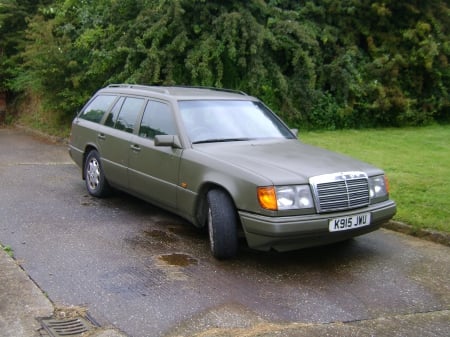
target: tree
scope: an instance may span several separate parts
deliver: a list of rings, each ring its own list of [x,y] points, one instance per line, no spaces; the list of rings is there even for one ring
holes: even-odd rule
[[[22,62],[13,62],[17,68],[7,67],[14,88],[23,90],[31,86],[45,98],[48,109],[56,111],[66,118],[70,117],[96,89],[110,83],[121,82],[170,85],[177,84],[217,86],[243,90],[261,98],[293,125],[299,127],[328,128],[418,125],[449,118],[449,101],[450,73],[448,65],[450,55],[449,30],[450,10],[446,1],[340,0],[266,0],[238,1],[172,0],[94,0],[90,1],[56,0],[26,11],[34,14],[28,22],[26,47],[17,49]],[[12,20],[12,16],[2,15],[0,20]],[[9,53],[5,60],[10,63],[13,58]]]
[[[19,2],[15,0],[0,0],[0,91],[4,91],[10,89],[10,82],[18,73],[22,61],[21,54],[26,43],[25,34],[27,27],[27,20],[35,14],[40,5],[50,1],[41,1],[23,0]]]

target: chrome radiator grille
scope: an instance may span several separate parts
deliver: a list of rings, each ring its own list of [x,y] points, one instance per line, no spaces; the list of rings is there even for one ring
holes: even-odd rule
[[[345,173],[330,174],[318,176],[311,178],[310,181],[314,191],[314,195],[318,212],[328,212],[356,208],[366,206],[369,204],[369,185],[367,175],[362,172],[343,172]]]

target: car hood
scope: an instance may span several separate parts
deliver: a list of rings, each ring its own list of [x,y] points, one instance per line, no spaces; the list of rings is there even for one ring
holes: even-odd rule
[[[253,141],[218,143],[196,145],[195,149],[219,161],[223,162],[224,167],[231,166],[250,171],[269,180],[274,184],[283,184],[308,183],[309,178],[318,175],[340,172],[357,171],[365,172],[369,175],[381,174],[382,171],[366,163],[359,161],[347,156],[339,154],[320,148],[306,144],[296,140],[279,140],[275,141]]]

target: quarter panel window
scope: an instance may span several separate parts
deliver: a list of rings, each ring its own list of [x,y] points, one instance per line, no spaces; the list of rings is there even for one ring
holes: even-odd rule
[[[144,99],[138,98],[127,97],[124,102],[120,111],[119,115],[115,124],[115,128],[121,130],[131,133],[133,132],[134,127],[138,115],[141,111],[145,101]]]
[[[139,131],[139,136],[152,139],[157,135],[176,135],[177,133],[176,128],[171,110],[169,105],[161,102],[155,101],[149,101],[144,112]]]
[[[94,122],[99,123],[102,118],[104,114],[109,108],[116,98],[118,96],[108,95],[99,95],[92,100],[85,108],[81,113],[80,118],[90,121]]]

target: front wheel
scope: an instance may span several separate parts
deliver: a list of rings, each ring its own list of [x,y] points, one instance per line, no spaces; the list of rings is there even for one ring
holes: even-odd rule
[[[233,202],[226,192],[218,189],[212,189],[207,195],[208,206],[207,223],[208,227],[211,251],[214,257],[218,259],[227,259],[235,257],[238,251],[238,216]]]
[[[91,150],[88,154],[85,163],[85,176],[86,186],[88,191],[92,196],[99,197],[103,197],[107,196],[110,192],[110,188],[108,183],[105,177],[102,167],[99,154],[96,150]]]

